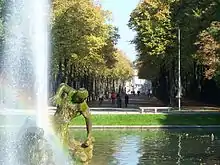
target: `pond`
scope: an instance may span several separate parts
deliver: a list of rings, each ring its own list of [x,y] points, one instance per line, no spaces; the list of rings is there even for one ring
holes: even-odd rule
[[[176,130],[173,129],[169,130],[144,130],[140,131],[136,130],[93,130],[93,135],[95,138],[94,151],[94,155],[90,165],[154,165],[170,165],[174,164],[183,165],[209,165],[220,164],[220,130],[194,129],[190,129],[186,130],[182,129]],[[84,138],[84,132],[80,130],[74,130],[73,133],[76,139]]]

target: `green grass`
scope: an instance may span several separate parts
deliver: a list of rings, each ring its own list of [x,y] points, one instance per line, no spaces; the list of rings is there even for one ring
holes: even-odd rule
[[[128,115],[130,114],[124,115],[119,115],[116,114],[112,115],[92,115],[92,121],[93,125],[144,125],[219,125],[220,123],[220,115],[216,114],[208,114],[210,115],[204,114],[178,114],[174,115],[156,114],[136,115]],[[84,125],[85,123],[83,118],[81,117],[77,117],[72,121],[72,125]]]

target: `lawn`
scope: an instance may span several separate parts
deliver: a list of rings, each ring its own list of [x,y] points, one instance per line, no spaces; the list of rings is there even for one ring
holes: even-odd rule
[[[220,114],[208,114],[210,115],[204,114],[174,114],[176,115],[156,114],[136,115],[127,114],[127,115],[114,114],[112,115],[92,115],[92,121],[93,125],[144,125],[219,125],[220,123]],[[84,121],[82,117],[77,117],[72,121],[72,125],[85,125]]]
[[[139,126],[156,125],[160,126],[165,125],[220,125],[220,114],[169,114],[171,115],[163,114],[111,114],[107,115],[95,114],[97,115],[92,115],[92,124],[95,125],[126,125],[133,126],[131,125]],[[26,116],[15,116],[11,115],[6,118],[5,116],[0,116],[0,126],[2,122],[3,123],[13,122],[14,125],[18,125],[23,124],[23,123],[26,118]],[[73,119],[71,124],[74,125],[85,125],[85,122],[82,116],[76,117],[78,118]]]

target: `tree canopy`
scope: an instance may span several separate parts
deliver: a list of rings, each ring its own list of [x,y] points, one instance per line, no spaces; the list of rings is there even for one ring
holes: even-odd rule
[[[166,100],[172,104],[172,98],[174,99],[176,95],[178,86],[178,35],[178,29],[181,29],[181,79],[184,96],[200,95],[204,94],[208,89],[209,87],[205,85],[209,80],[216,84],[220,84],[219,73],[219,38],[220,4],[218,0],[207,1],[207,0],[156,0],[142,0],[131,14],[128,26],[135,31],[137,35],[132,42],[134,43],[138,52],[137,61],[137,66],[139,69],[139,74],[141,77],[150,79],[154,81],[158,92],[157,93],[163,99],[170,98]],[[166,92],[159,92],[161,90]]]
[[[117,42],[120,37],[118,33],[118,29],[109,23],[107,23],[110,18],[109,12],[102,9],[101,5],[90,0],[53,0],[53,7],[52,32],[53,45],[52,67],[52,77],[57,83],[57,85],[62,82],[66,82],[73,87],[81,86],[93,88],[93,83],[96,79],[101,82],[109,80],[108,82],[115,80],[125,81],[132,76],[132,68],[130,63],[121,51],[119,51],[116,47]]]
[[[131,62],[128,60],[123,52],[117,48],[117,43],[120,38],[117,27],[113,26],[111,22],[111,13],[104,10],[98,1],[88,0],[53,0],[52,3],[51,32],[51,40],[52,52],[50,60],[50,90],[54,93],[59,85],[60,83],[65,83],[74,88],[78,88],[83,87],[88,89],[90,95],[95,92],[107,90],[109,91],[114,89],[117,85],[131,78],[132,74],[133,74]],[[11,1],[0,0],[0,47],[2,48],[1,57],[3,54],[4,39],[6,34],[4,26],[7,16],[6,11],[10,10],[8,5]]]

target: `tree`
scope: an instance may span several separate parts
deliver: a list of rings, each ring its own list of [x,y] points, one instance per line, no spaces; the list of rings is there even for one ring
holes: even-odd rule
[[[116,45],[119,37],[117,28],[106,22],[109,17],[109,12],[103,10],[99,4],[95,4],[89,0],[77,0],[65,1],[55,0],[53,3],[52,36],[53,40],[53,52],[51,68],[51,79],[54,80],[53,91],[56,89],[61,82],[65,82],[75,88],[83,87],[87,88],[91,96],[93,92],[97,93],[99,88],[103,91],[106,83],[108,87],[112,85],[118,77],[127,78],[130,76],[123,76],[129,72],[129,67],[127,72],[121,72],[116,76],[112,76],[112,73],[118,63],[117,58],[117,50]],[[119,59],[123,61],[125,59]]]
[[[199,34],[199,41],[196,42],[195,44],[196,44],[198,48],[197,50],[196,57],[201,64],[205,67],[205,77],[209,79],[212,79],[215,75],[219,68],[220,48],[220,36],[219,38],[220,32],[220,22],[213,21],[215,22],[212,22],[210,27],[203,31]]]
[[[137,62],[139,69],[139,75],[144,78],[156,79],[160,77],[161,71],[164,72],[161,74],[168,74],[170,82],[175,81],[174,77],[175,78],[173,70],[174,68],[174,61],[176,57],[175,53],[173,53],[175,49],[175,27],[174,29],[171,22],[170,7],[170,3],[173,1],[165,1],[155,0],[153,1],[147,0],[140,2],[140,3],[135,10],[131,13],[131,17],[129,21],[129,27],[137,32],[137,34],[133,41],[135,45],[138,52],[138,62]]]
[[[207,51],[209,52],[209,58],[216,56],[217,47],[219,41],[210,36],[210,32],[206,32],[209,28],[213,29],[213,22],[219,21],[219,2],[216,0],[211,1],[199,0],[168,1],[158,0],[145,0],[140,2],[140,3],[132,13],[129,23],[129,27],[137,32],[137,36],[134,38],[133,42],[135,45],[138,52],[138,60],[139,74],[143,77],[152,79],[157,85],[155,86],[158,90],[157,95],[161,95],[161,91],[167,91],[162,93],[161,99],[168,101],[172,104],[174,102],[178,86],[178,78],[177,80],[178,72],[177,57],[178,53],[177,30],[179,27],[181,30],[181,79],[183,90],[183,94],[186,96],[190,96],[195,98],[199,98],[205,88],[202,84],[208,76],[204,76],[204,72],[210,71],[212,70],[211,78],[218,79],[218,63],[209,61],[212,59],[207,60]],[[207,46],[213,47],[207,50]],[[209,63],[209,66],[203,62]],[[214,28],[218,29],[219,27]],[[202,57],[203,63],[201,60]]]

